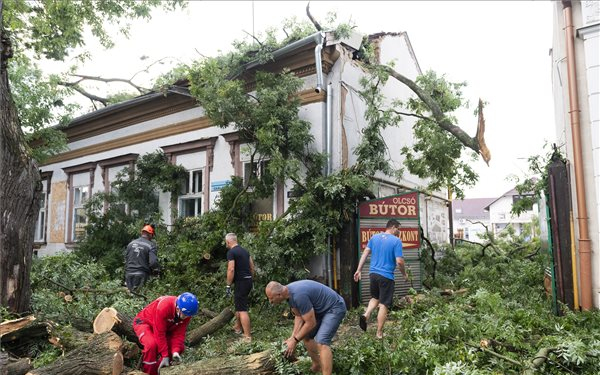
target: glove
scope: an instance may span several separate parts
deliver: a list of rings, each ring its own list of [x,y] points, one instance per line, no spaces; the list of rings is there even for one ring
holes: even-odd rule
[[[226,297],[231,297],[231,288],[228,284],[226,287]]]
[[[159,366],[159,370],[163,367],[168,367],[170,362],[169,359],[168,355],[167,357],[163,357]]]
[[[181,361],[181,357],[179,353],[177,352],[173,352],[172,357],[174,362],[175,361]]]

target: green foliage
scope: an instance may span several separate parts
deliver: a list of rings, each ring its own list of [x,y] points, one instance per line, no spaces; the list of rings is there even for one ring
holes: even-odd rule
[[[388,127],[398,126],[401,120],[400,116],[391,108],[385,109],[384,103],[386,99],[381,91],[381,86],[385,84],[389,78],[386,72],[379,70],[375,70],[372,76],[361,78],[361,85],[363,89],[360,94],[367,104],[367,109],[365,114],[365,118],[368,124],[362,131],[363,135],[360,143],[354,152],[357,156],[357,163],[355,167],[359,173],[370,175],[374,175],[376,171],[381,171],[389,175],[393,173],[389,161],[388,156],[390,152],[383,138],[382,131]]]
[[[146,223],[153,223],[157,225],[158,237],[167,233],[167,229],[160,225],[162,216],[158,204],[158,191],[169,191],[175,197],[180,185],[185,177],[185,168],[169,163],[164,153],[158,151],[143,155],[137,161],[135,170],[125,168],[117,177],[116,181],[112,183],[112,193],[95,193],[86,204],[86,212],[88,219],[85,238],[78,244],[77,253],[84,258],[96,261],[107,267],[112,277],[123,276],[124,251],[128,243],[133,239],[139,236],[140,228]]]
[[[477,175],[468,163],[461,160],[465,146],[455,137],[443,129],[432,119],[426,117],[429,111],[428,107],[420,99],[410,98],[407,107],[420,117],[413,127],[415,141],[411,147],[403,147],[401,152],[406,158],[405,164],[408,171],[422,178],[430,178],[428,189],[434,191],[450,187],[459,199],[464,197],[463,187],[474,185],[477,180]],[[437,102],[440,108],[452,122],[457,123],[453,113],[465,104],[462,97],[462,88],[467,84],[463,83],[453,83],[446,81],[444,77],[438,77],[435,72],[429,71],[426,74],[418,77],[416,83]],[[472,152],[470,160],[475,161],[478,156]]]
[[[549,197],[549,191],[548,168],[553,161],[566,161],[564,157],[555,145],[552,150],[548,151],[549,145],[545,143],[544,148],[546,151],[546,155],[533,155],[528,158],[529,169],[527,175],[521,178],[515,175],[509,178],[516,183],[515,188],[522,198],[514,202],[511,210],[511,214],[518,215],[531,209],[532,205],[539,202],[542,197]]]
[[[93,36],[106,48],[112,47],[114,30],[108,28],[109,25],[118,28],[118,33],[127,36],[130,22],[135,19],[149,19],[151,10],[159,6],[166,11],[185,6],[182,0],[172,0],[168,1],[152,0],[138,1],[134,0],[104,1],[84,0],[75,2],[68,0],[46,1],[7,0],[3,2],[2,28],[10,39],[13,56],[8,65],[11,93],[17,107],[18,115],[26,137],[31,157],[42,163],[52,156],[66,149],[66,139],[59,127],[69,122],[75,111],[79,109],[77,105],[67,103],[67,98],[74,93],[73,89],[63,86],[64,79],[57,75],[45,76],[35,62],[44,58],[64,62],[76,49],[85,45],[86,31],[91,31]],[[112,102],[126,98],[122,93],[109,98]],[[80,60],[86,60],[90,55],[84,51],[76,57]]]
[[[65,97],[69,94],[68,90],[56,84],[55,78],[51,77],[48,81],[44,80],[42,72],[35,63],[24,55],[17,55],[8,66],[9,77],[11,84],[11,90],[23,131],[28,145],[32,147],[31,156],[39,162],[44,162],[47,158],[60,152],[66,150],[66,135],[60,130],[60,126],[65,125],[70,119],[77,106],[64,104]],[[49,127],[52,125],[58,125],[58,127]]]
[[[68,55],[71,49],[85,45],[84,30],[87,26],[105,48],[113,47],[113,43],[110,33],[106,28],[107,23],[112,25],[119,26],[119,32],[126,35],[130,26],[129,21],[136,19],[149,19],[151,10],[155,7],[160,6],[166,10],[171,10],[184,3],[180,1],[170,1],[148,0],[142,2],[133,0],[111,1],[101,1],[85,0],[74,2],[66,0],[56,1],[31,2],[23,0],[10,0],[5,2],[4,15],[4,26],[10,33],[15,47],[19,50],[27,49],[34,51],[37,57],[43,56],[49,59],[64,60]]]
[[[84,288],[114,291],[122,286],[122,281],[112,279],[109,274],[108,269],[99,263],[82,259],[76,254],[70,253],[36,259],[33,264],[32,271],[32,288],[34,292],[32,296],[32,307],[38,319],[46,319],[65,324],[76,318],[82,318],[92,322],[101,308],[114,305],[117,301],[130,298],[124,293],[103,293],[85,292]],[[128,304],[119,303],[121,311],[129,313],[136,310],[140,307],[140,303],[128,308]],[[64,297],[69,294],[72,298]]]

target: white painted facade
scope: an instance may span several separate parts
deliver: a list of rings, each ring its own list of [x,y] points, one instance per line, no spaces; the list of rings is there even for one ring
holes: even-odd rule
[[[600,115],[600,3],[596,1],[572,1],[573,22],[576,34],[575,41],[575,53],[578,90],[583,171],[585,180],[585,200],[588,213],[589,232],[592,250],[592,295],[594,307],[600,308]],[[556,143],[569,161],[570,168],[573,215],[574,219],[579,217],[575,194],[575,185],[573,159],[573,142],[571,130],[567,74],[565,23],[562,3],[556,1],[554,15],[554,32],[552,52],[552,78],[556,127]],[[578,220],[574,220],[576,239],[575,243],[578,251],[579,244],[577,240],[579,231]]]
[[[524,229],[524,225],[532,222],[538,215],[536,214],[539,210],[538,204],[533,204],[532,209],[524,212],[519,215],[515,215],[511,214],[512,206],[515,198],[518,198],[518,193],[513,189],[497,199],[488,206],[490,230],[492,230],[496,236],[510,224],[515,230],[515,235],[520,235]]]
[[[155,109],[155,105],[144,107],[144,100],[152,104],[172,100],[188,100],[177,94],[169,94],[165,97],[145,96],[83,116],[74,122],[86,131],[77,132],[72,126],[67,152],[59,155],[40,169],[52,176],[45,181],[49,188],[45,212],[45,237],[38,242],[39,254],[51,254],[74,246],[77,232],[74,210],[80,193],[91,194],[104,191],[120,169],[133,164],[136,156],[162,149],[170,156],[173,162],[184,166],[189,171],[202,171],[202,190],[187,198],[198,198],[197,214],[213,208],[220,191],[211,187],[230,180],[232,175],[242,175],[244,158],[243,149],[232,135],[234,128],[222,129],[211,125],[201,108],[193,104],[180,108],[163,104],[164,109],[151,116],[147,113]],[[362,129],[366,126],[364,118],[365,105],[358,95],[360,78],[365,74],[358,61],[352,60],[352,52],[347,46],[337,43],[326,43],[322,57],[330,63],[329,69],[324,68],[323,83],[328,93],[315,93],[314,88],[317,81],[313,60],[300,68],[307,69],[313,66],[312,72],[303,74],[304,86],[300,94],[302,105],[299,116],[311,123],[315,150],[324,151],[326,143],[324,133],[327,120],[327,101],[330,100],[332,132],[331,166],[333,171],[349,167],[357,161],[353,151],[360,141]],[[430,240],[437,242],[448,242],[448,209],[445,193],[437,192],[430,196],[421,193],[421,222]],[[396,70],[415,80],[420,70],[406,34],[380,35],[380,57],[383,62],[396,61]],[[386,129],[384,134],[392,161],[397,168],[403,163],[399,148],[412,143],[413,118],[407,117],[400,127]],[[374,194],[379,197],[396,194],[407,189],[418,189],[426,186],[427,182],[408,174],[399,182],[388,176],[378,175],[373,184]],[[384,89],[385,95],[391,99],[406,99],[413,93],[391,77]],[[273,218],[288,208],[287,194],[292,184],[287,184],[274,193],[273,206]],[[158,198],[165,223],[171,224],[170,197],[163,192]],[[309,48],[278,57],[282,61],[303,52],[308,59],[313,55],[314,43]],[[100,129],[94,128],[96,120]],[[314,269],[317,274],[324,270]]]

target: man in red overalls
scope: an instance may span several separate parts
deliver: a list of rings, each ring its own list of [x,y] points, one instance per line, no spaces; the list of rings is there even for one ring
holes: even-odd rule
[[[151,375],[159,375],[160,368],[169,366],[171,360],[180,360],[185,347],[184,342],[187,327],[193,315],[198,312],[198,299],[191,293],[187,292],[177,296],[161,296],[148,305],[135,316],[133,324],[134,331],[143,347],[142,355],[143,371]]]

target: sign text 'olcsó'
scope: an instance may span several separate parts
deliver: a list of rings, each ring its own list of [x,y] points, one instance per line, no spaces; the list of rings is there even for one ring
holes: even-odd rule
[[[380,199],[371,200],[360,205],[360,218],[387,218],[410,219],[414,219],[418,218],[418,193],[404,194],[406,195],[388,197]]]

